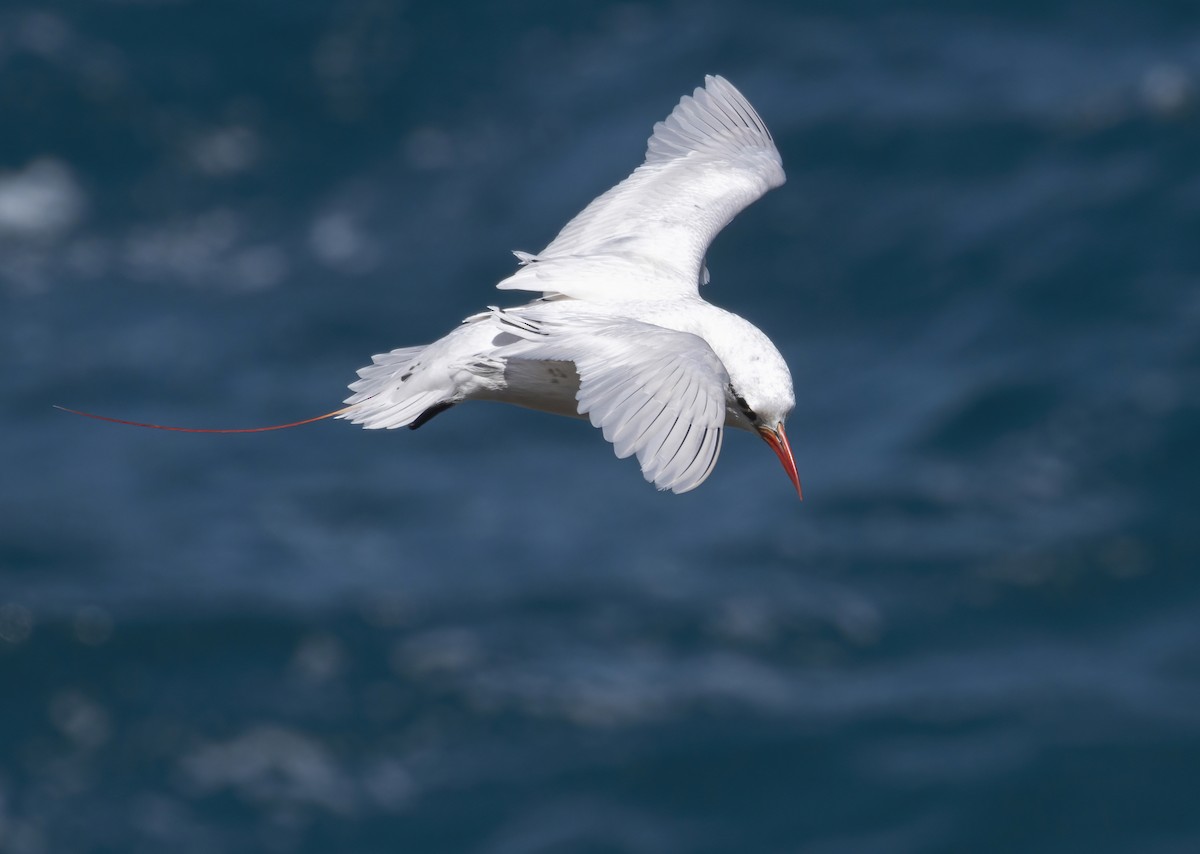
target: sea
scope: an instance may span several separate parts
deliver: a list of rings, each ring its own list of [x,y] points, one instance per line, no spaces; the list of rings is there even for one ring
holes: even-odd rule
[[[280,852],[532,854],[878,854],[1040,852],[1200,852],[1200,8],[1192,2],[778,0],[623,2],[6,0],[0,9],[0,845],[5,854]],[[53,407],[194,428],[241,428],[305,419],[337,408],[370,355],[434,340],[483,307],[521,301],[492,287],[516,269],[511,250],[539,251],[571,216],[641,163],[650,129],[709,74],[727,76],[760,111],[780,150],[789,181],[740,215],[710,247],[705,298],[760,325],[790,362],[798,402],[786,424],[805,492],[801,503],[770,449],[749,433],[730,434],[710,480],[685,496],[659,493],[586,422],[487,403],[458,406],[417,431],[366,431],[334,419],[276,432],[230,435],[172,433],[90,421]]]

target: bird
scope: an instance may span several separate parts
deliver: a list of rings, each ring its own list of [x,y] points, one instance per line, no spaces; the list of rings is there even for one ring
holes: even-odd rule
[[[622,459],[635,455],[645,478],[662,492],[685,493],[703,484],[716,466],[726,427],[758,434],[775,453],[801,500],[804,496],[784,424],[796,404],[792,378],[785,359],[766,334],[745,319],[705,301],[699,291],[710,279],[705,257],[714,238],[742,210],[785,181],[781,156],[763,120],[742,94],[724,77],[708,74],[702,86],[683,96],[666,119],[654,125],[643,162],[625,179],[590,202],[540,253],[516,251],[517,271],[495,285],[499,290],[539,294],[527,303],[513,307],[488,306],[430,344],[395,349],[372,357],[372,364],[360,369],[342,408],[301,422],[235,430],[176,428],[91,416],[127,424],[192,432],[252,432],[296,426],[325,418],[343,419],[367,429],[420,428],[441,413],[468,401],[489,400],[591,421]]]
[[[661,490],[683,493],[698,487],[713,472],[726,426],[758,433],[775,452],[800,496],[802,491],[784,424],[795,403],[792,379],[784,358],[765,334],[747,320],[704,301],[698,290],[709,278],[705,257],[711,241],[744,208],[785,181],[781,157],[764,122],[743,95],[723,77],[712,75],[653,129],[643,163],[623,181],[591,202],[540,253],[515,252],[520,269],[497,284],[499,290],[541,293],[534,301],[514,308],[488,307],[430,345],[397,349],[373,357],[373,364],[360,370],[340,418],[369,429],[419,427],[449,408],[470,400],[493,400],[567,416],[588,417],[622,459],[635,454],[645,478]]]

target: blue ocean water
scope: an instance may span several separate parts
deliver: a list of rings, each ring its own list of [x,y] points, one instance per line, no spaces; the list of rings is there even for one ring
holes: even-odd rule
[[[1200,547],[1194,490],[1200,470],[1200,17],[1189,3],[627,3],[19,3],[0,8],[0,647],[0,852],[884,852],[1200,851]],[[334,409],[371,353],[430,340],[501,295],[491,286],[515,267],[509,249],[539,250],[568,218],[639,163],[650,128],[708,73],[725,74],[750,98],[775,134],[790,181],[743,214],[712,246],[707,297],[761,325],[791,362],[799,403],[788,424],[807,498],[799,505],[773,454],[752,436],[730,436],[711,480],[687,496],[659,495],[585,423],[486,404],[458,407],[417,432],[368,433],[339,422],[246,437],[169,434],[82,421],[50,408],[54,403],[153,422],[231,428],[292,420]]]

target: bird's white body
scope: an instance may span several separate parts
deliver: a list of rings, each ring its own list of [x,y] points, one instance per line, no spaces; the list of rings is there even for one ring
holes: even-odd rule
[[[715,466],[725,425],[759,432],[773,448],[800,489],[782,423],[795,404],[791,378],[783,357],[765,335],[746,320],[703,301],[698,289],[708,278],[704,255],[713,238],[738,212],[785,179],[779,155],[762,120],[731,84],[719,77],[707,77],[706,86],[683,98],[667,120],[656,125],[642,166],[579,213],[540,254],[516,253],[521,267],[497,288],[539,292],[543,296],[517,308],[493,308],[471,317],[438,341],[375,356],[373,364],[361,370],[340,417],[369,428],[418,427],[443,410],[466,400],[495,400],[562,415],[590,417],[622,458],[636,453],[646,478],[662,489],[683,492],[699,486]]]

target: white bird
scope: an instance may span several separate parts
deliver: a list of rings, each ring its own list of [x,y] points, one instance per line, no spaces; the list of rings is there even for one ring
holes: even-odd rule
[[[371,429],[421,426],[436,415],[466,400],[494,400],[562,415],[590,418],[621,459],[636,454],[645,478],[660,489],[684,493],[702,484],[715,467],[726,426],[758,433],[776,453],[801,498],[801,485],[783,424],[796,403],[787,363],[766,335],[749,322],[702,299],[698,289],[709,280],[704,258],[711,241],[740,211],[785,180],[781,158],[764,123],[744,97],[724,78],[708,75],[703,86],[682,99],[666,120],[655,125],[643,164],[619,184],[595,199],[540,253],[515,252],[521,269],[496,285],[499,289],[540,292],[542,296],[525,305],[476,313],[438,341],[374,356],[372,365],[362,368],[343,409],[289,424],[237,429],[182,428],[128,421],[67,409],[76,414],[129,425],[184,432],[243,433],[282,429],[336,416]]]
[[[515,252],[521,268],[496,286],[500,289],[540,292],[543,296],[517,308],[495,308],[469,318],[435,343],[377,354],[350,387],[354,393],[336,416],[371,429],[421,426],[438,414],[466,400],[494,400],[567,416],[589,417],[621,459],[636,454],[645,478],[660,489],[681,493],[697,488],[714,469],[726,426],[757,432],[776,453],[799,494],[801,486],[783,424],[796,403],[787,362],[764,333],[742,318],[705,302],[698,289],[709,280],[704,258],[711,241],[742,209],[785,181],[780,155],[762,119],[736,88],[720,76],[706,76],[704,86],[683,97],[667,119],[655,125],[643,164],[623,181],[594,200],[540,253]]]

